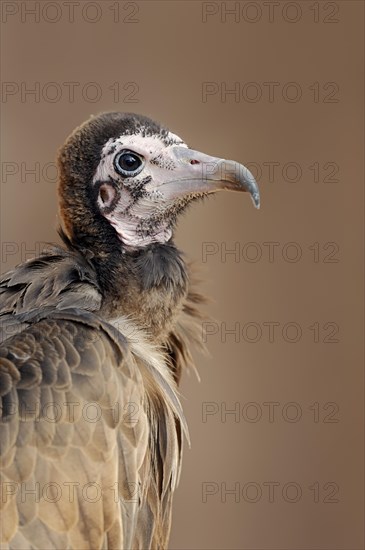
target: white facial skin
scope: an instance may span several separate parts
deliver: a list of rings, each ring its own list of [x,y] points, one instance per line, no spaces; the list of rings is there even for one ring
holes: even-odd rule
[[[152,243],[167,243],[172,235],[172,229],[177,216],[192,199],[222,190],[245,191],[250,193],[254,204],[258,209],[260,202],[259,189],[253,176],[247,168],[236,162],[209,156],[203,153],[189,149],[179,137],[172,133],[148,136],[145,128],[140,128],[139,134],[123,135],[116,139],[112,138],[103,147],[101,158],[92,182],[98,189],[97,204],[102,214],[115,229],[120,239],[127,247],[134,248],[144,247]],[[135,155],[132,159],[126,160],[125,154]]]
[[[163,185],[168,179],[172,179],[173,171],[176,167],[176,159],[170,151],[177,146],[187,148],[186,144],[175,134],[169,133],[167,137],[169,145],[165,143],[157,136],[123,135],[115,140],[111,139],[103,146],[102,157],[93,179],[94,184],[102,182],[99,190],[98,203],[101,212],[116,230],[120,239],[125,245],[135,248],[148,245],[154,242],[165,243],[171,238],[172,232],[168,219],[163,218],[164,211],[173,204],[171,200],[163,195]],[[123,150],[136,153],[143,159],[144,164],[143,168],[137,175],[130,177],[125,177],[117,173],[114,164],[114,159]]]

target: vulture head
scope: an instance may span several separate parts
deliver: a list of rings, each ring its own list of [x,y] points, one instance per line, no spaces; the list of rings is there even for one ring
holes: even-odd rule
[[[225,189],[250,193],[254,204],[258,209],[260,201],[258,186],[248,169],[236,162],[221,159],[190,149],[182,139],[159,124],[141,115],[110,112],[93,117],[74,131],[60,150],[59,159],[60,181],[59,189],[61,212],[64,229],[70,242],[83,247],[97,250],[98,244],[102,248],[107,243],[127,251],[135,251],[155,243],[164,244],[171,240],[178,215],[193,201],[212,193]]]

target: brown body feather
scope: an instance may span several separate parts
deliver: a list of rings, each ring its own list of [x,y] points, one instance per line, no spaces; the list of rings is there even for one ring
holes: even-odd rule
[[[80,252],[59,248],[19,266],[2,277],[0,284],[0,318],[1,324],[0,373],[2,413],[0,428],[2,479],[2,542],[5,548],[115,548],[166,548],[171,522],[171,502],[181,466],[182,434],[186,427],[176,390],[182,371],[191,361],[189,347],[191,339],[199,341],[198,311],[199,295],[188,292],[188,276],[183,277],[185,288],[173,299],[168,283],[164,294],[167,304],[160,303],[165,312],[148,328],[150,309],[128,311],[131,295],[113,301],[104,295],[92,264]],[[165,314],[165,325],[160,321]]]

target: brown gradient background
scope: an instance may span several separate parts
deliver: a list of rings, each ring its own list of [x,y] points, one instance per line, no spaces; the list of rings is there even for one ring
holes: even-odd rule
[[[263,329],[262,338],[255,344],[228,335],[225,343],[219,333],[208,338],[209,357],[197,356],[201,381],[186,375],[182,386],[183,402],[191,432],[192,448],[185,451],[183,473],[175,499],[171,549],[364,549],[363,404],[363,161],[363,2],[357,1],[319,2],[319,23],[313,22],[312,2],[296,2],[303,12],[299,22],[289,23],[280,15],[287,2],[281,2],[271,23],[266,8],[259,22],[234,21],[231,15],[224,24],[221,16],[222,4],[216,3],[220,12],[202,23],[202,2],[137,2],[136,23],[113,23],[109,1],[100,3],[103,15],[95,25],[81,20],[80,7],[75,10],[75,23],[68,23],[66,10],[57,24],[12,16],[2,26],[2,81],[19,83],[97,82],[103,89],[102,97],[95,103],[87,102],[76,89],[75,102],[68,102],[66,91],[57,103],[31,97],[22,102],[19,94],[2,99],[2,163],[50,163],[69,132],[91,114],[106,110],[136,111],[163,122],[197,150],[246,163],[257,162],[264,169],[260,181],[262,208],[256,212],[247,196],[226,193],[191,209],[179,225],[177,240],[182,249],[200,266],[204,291],[215,299],[206,312],[226,324],[257,322]],[[18,175],[3,178],[1,189],[2,272],[17,264],[46,241],[56,241],[56,184]],[[202,82],[257,83],[263,88],[263,98],[257,102],[221,100],[218,93],[202,103]],[[219,412],[202,422],[203,402],[225,403],[228,408],[254,401],[262,407],[263,417],[255,423],[228,415],[223,423]],[[257,263],[228,256],[223,263],[219,253],[202,262],[202,248],[207,241],[230,247],[254,241],[262,250],[262,257]],[[224,503],[221,491],[202,502],[203,482],[242,486],[255,481],[264,492],[256,504],[230,494]],[[115,103],[108,87],[117,81],[138,83],[137,103],[121,102]],[[303,330],[298,343],[287,343],[281,336],[281,326],[295,320]],[[285,181],[280,170],[286,162],[297,162],[304,173],[297,183]],[[302,407],[302,420],[292,423],[284,421],[281,410],[287,402],[295,402]],[[284,501],[281,491],[286,482],[297,482],[303,491],[297,504]],[[286,82],[296,82],[303,91],[299,102],[283,101],[281,90]],[[281,252],[288,241],[300,245],[303,257],[297,263],[283,260]],[[339,325],[338,343],[323,343],[326,321]],[[325,82],[336,82],[339,87],[336,103],[323,103]],[[325,162],[338,163],[337,182],[323,183]],[[337,263],[323,262],[326,242],[338,243]],[[337,423],[323,423],[328,401],[338,404]],[[264,321],[281,323],[274,342],[269,343]],[[331,493],[328,482],[339,484],[338,503],[322,502]],[[281,166],[271,182],[263,162],[276,161]],[[274,262],[269,262],[264,242],[278,242]],[[274,422],[269,422],[265,402],[279,402]],[[262,82],[280,82],[271,103]],[[272,503],[263,482],[280,482]],[[321,323],[320,343],[315,343],[309,326],[316,322]],[[310,166],[316,161],[322,166],[320,181],[315,184]],[[320,82],[320,101],[315,103],[309,85]],[[320,242],[320,261],[315,263],[309,245]],[[318,481],[321,501],[316,504],[309,486]],[[320,407],[320,422],[314,422],[310,406],[317,401]],[[322,22],[338,6],[337,23]],[[133,10],[121,2],[121,19]]]

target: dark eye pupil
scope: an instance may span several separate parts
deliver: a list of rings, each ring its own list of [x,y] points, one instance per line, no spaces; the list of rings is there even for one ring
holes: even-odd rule
[[[136,156],[129,153],[128,153],[121,155],[119,159],[119,166],[123,169],[129,171],[133,171],[137,169],[140,165],[141,164],[141,160],[137,157]]]

